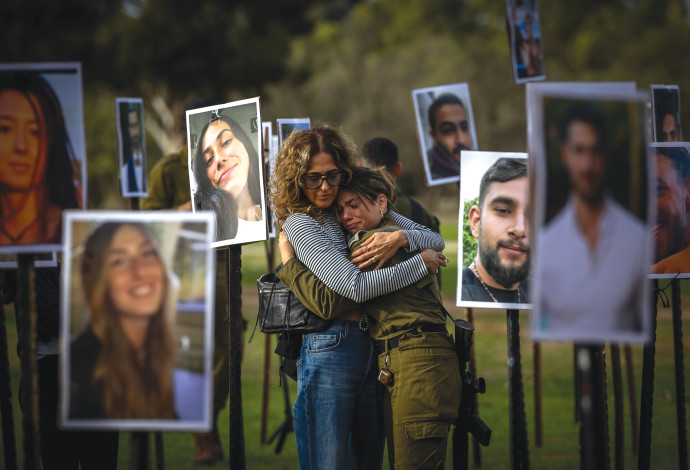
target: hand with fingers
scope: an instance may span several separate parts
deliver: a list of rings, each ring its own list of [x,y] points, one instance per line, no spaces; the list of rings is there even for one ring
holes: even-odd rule
[[[431,249],[427,249],[421,252],[422,258],[423,258],[428,270],[432,273],[436,273],[440,267],[446,267],[448,260],[443,253]]]
[[[378,269],[401,248],[409,246],[409,243],[403,230],[399,230],[394,232],[377,232],[364,241],[359,249],[352,253],[352,257],[351,261],[361,269],[371,266],[375,266],[374,270]]]

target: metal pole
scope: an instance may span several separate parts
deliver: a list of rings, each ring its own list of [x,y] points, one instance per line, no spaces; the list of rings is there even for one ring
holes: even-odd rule
[[[611,351],[612,374],[613,376],[615,421],[614,438],[614,468],[617,470],[622,470],[624,463],[623,447],[624,445],[624,420],[621,361],[620,354],[620,346],[612,344],[610,347]]]
[[[631,419],[631,440],[632,452],[634,456],[638,456],[639,424],[637,410],[637,405],[632,353],[632,349],[630,345],[625,345],[624,347],[626,370],[628,394],[629,398],[629,407]]]
[[[3,295],[4,287],[4,271],[0,269],[0,412],[2,419],[2,427],[4,458],[4,467],[8,470],[17,470],[17,459],[11,385],[9,358],[6,321],[4,306],[5,303]]]
[[[541,379],[541,351],[539,343],[533,343],[533,357],[534,379],[534,411],[535,415],[534,419],[535,423],[535,444],[537,447],[541,447],[543,443],[542,420],[542,408]]]
[[[241,300],[241,246],[232,246],[227,248],[227,262],[226,266],[228,282],[229,321],[229,437],[229,469],[234,470],[246,470],[245,445],[243,423],[241,387],[242,323]]]
[[[529,470],[529,461],[526,424],[521,366],[518,310],[508,308],[507,313],[508,351],[509,410],[510,455],[511,469]]]
[[[36,358],[36,345],[37,335],[36,326],[37,320],[35,290],[35,275],[33,265],[34,255],[28,254],[20,254],[18,258],[16,315],[21,353],[21,364],[23,380],[25,387],[27,399],[23,415],[25,468],[30,469],[38,468],[40,460],[39,452],[40,446],[39,442],[40,436],[38,409],[38,372]]]
[[[263,383],[262,394],[261,426],[260,433],[260,442],[262,445],[266,444],[267,438],[268,419],[269,407],[270,379],[270,365],[272,352],[271,335],[263,335],[265,340],[264,355]],[[267,260],[269,271],[273,271],[275,268],[274,258],[275,246],[272,238],[265,242]]]
[[[156,459],[156,470],[164,470],[165,466],[164,457],[164,448],[162,432],[158,431],[154,433],[154,443]]]
[[[481,446],[477,438],[472,434],[473,463],[476,468],[480,468],[482,464]],[[476,372],[476,362],[475,347],[470,348],[470,359],[468,367],[473,377],[477,377]],[[467,321],[471,324],[473,324],[473,312],[472,308],[467,308]],[[478,415],[478,395],[475,395],[473,406],[474,413]]]
[[[578,358],[580,347],[578,344],[573,344],[573,359],[574,381],[574,394],[575,398],[574,415],[574,422],[579,424],[581,417],[581,410],[580,406],[581,402],[581,382],[580,369],[578,365]]]
[[[684,369],[681,304],[679,283],[679,279],[673,279],[671,284],[672,290],[672,308],[674,351],[675,378],[676,392],[676,406],[677,430],[679,470],[688,470],[687,432],[686,425],[685,392],[685,378]]]
[[[653,279],[654,296],[652,296],[653,308],[652,338],[649,344],[645,345],[643,355],[643,368],[641,382],[640,429],[639,441],[638,464],[638,470],[650,470],[651,442],[651,434],[653,403],[654,383],[655,350],[657,319],[658,281]]]
[[[131,434],[130,464],[130,468],[134,470],[147,470],[149,467],[149,453],[148,432],[136,431]]]
[[[578,350],[577,362],[580,369],[581,396],[580,413],[581,420],[580,433],[581,456],[580,468],[591,470],[602,470],[608,468],[608,456],[606,450],[607,438],[604,432],[605,422],[605,400],[603,396],[604,385],[603,380],[603,371],[602,348],[598,346],[580,346]]]

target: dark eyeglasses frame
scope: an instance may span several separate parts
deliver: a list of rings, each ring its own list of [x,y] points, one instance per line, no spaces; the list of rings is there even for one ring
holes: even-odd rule
[[[324,179],[330,187],[335,187],[339,186],[342,182],[342,172],[339,170],[335,170],[323,175],[319,175],[320,180],[318,185],[311,187],[306,185],[306,181],[309,176],[310,175],[306,174],[301,177],[301,181],[303,185],[306,189],[316,189],[320,188],[323,184]],[[333,184],[328,179],[336,177],[340,178],[337,183]],[[317,175],[313,175],[314,177]]]

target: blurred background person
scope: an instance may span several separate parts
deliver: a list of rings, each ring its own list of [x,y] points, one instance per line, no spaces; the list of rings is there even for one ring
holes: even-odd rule
[[[216,250],[216,279],[214,313],[215,317],[213,371],[213,399],[212,428],[211,433],[193,433],[195,448],[194,463],[209,465],[224,459],[224,453],[218,429],[218,416],[225,406],[229,395],[229,344],[226,261],[226,250]],[[187,145],[181,151],[164,156],[153,167],[149,175],[149,195],[141,200],[141,210],[169,210],[192,211]],[[212,106],[221,105],[220,101],[212,99],[198,98],[188,102],[185,107],[185,112],[182,116],[182,122],[186,122],[186,111]],[[246,323],[243,319],[243,324],[246,329]]]

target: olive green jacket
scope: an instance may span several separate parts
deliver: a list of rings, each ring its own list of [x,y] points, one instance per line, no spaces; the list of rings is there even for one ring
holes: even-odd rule
[[[445,324],[445,317],[440,302],[440,295],[435,275],[429,274],[417,282],[395,292],[372,299],[360,305],[362,311],[369,316],[371,336],[375,338],[385,338],[421,325],[436,324]],[[309,310],[326,319],[330,319],[357,308],[358,304],[334,292],[323,283],[297,259],[293,257],[279,272],[279,277],[305,305]],[[377,228],[368,232],[360,232],[351,239],[349,248],[351,253],[357,250],[363,242],[375,233],[381,231],[392,231],[400,229],[390,214],[386,214]],[[402,249],[381,267],[385,267],[399,263],[411,255]]]
[[[141,210],[159,210],[174,209],[191,200],[191,193],[188,166],[187,148],[185,147],[180,152],[168,155],[164,157],[156,163],[150,172],[148,179],[149,189],[148,196],[141,200]]]

